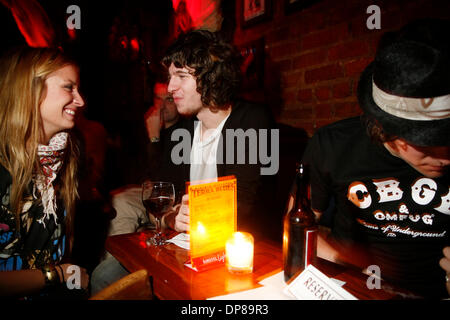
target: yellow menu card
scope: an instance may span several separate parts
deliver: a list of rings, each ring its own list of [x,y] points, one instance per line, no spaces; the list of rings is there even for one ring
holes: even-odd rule
[[[237,192],[237,182],[235,176],[219,177],[219,181],[215,182],[190,185],[188,187],[190,218],[190,248],[191,262],[193,267],[200,271],[214,267],[225,263],[225,248],[226,242],[236,230]]]

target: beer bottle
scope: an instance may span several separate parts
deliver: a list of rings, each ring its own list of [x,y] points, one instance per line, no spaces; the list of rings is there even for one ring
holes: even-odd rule
[[[296,182],[297,191],[296,189],[295,205],[285,215],[283,223],[283,257],[284,279],[287,283],[297,272],[304,270],[308,265],[314,261],[316,255],[317,239],[317,235],[318,229],[315,220],[315,216],[311,208],[308,195],[309,177],[308,166],[300,163],[297,167]]]

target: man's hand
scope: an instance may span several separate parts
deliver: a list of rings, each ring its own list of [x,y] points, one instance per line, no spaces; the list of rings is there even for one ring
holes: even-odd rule
[[[182,198],[181,204],[174,207],[174,210],[165,215],[163,220],[165,225],[178,232],[189,232],[189,224],[190,220],[189,211],[189,197],[186,193]]]
[[[446,280],[447,279],[446,285],[448,293],[450,294],[450,279],[449,281],[450,275],[450,245],[449,247],[445,247],[443,250],[444,257],[439,261],[440,266],[445,270],[447,276]]]
[[[162,120],[161,113],[161,109],[159,105],[155,105],[150,107],[144,115],[147,132],[149,139],[154,138],[159,138],[160,136],[160,131],[163,125]]]
[[[181,205],[175,220],[174,230],[178,232],[188,232],[189,230],[190,215],[189,214],[189,197],[186,193],[182,198]]]

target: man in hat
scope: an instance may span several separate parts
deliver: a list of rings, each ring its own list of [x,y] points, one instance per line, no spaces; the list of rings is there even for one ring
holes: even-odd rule
[[[439,36],[450,31],[450,22],[445,20],[423,20],[409,24],[397,33],[387,34],[381,41],[374,60],[361,75],[358,87],[358,100],[363,112],[363,117],[343,120],[319,129],[312,138],[305,152],[304,161],[311,166],[311,196],[312,206],[318,217],[326,211],[329,234],[322,233],[318,243],[318,255],[333,260],[357,265],[363,269],[378,270],[382,279],[427,298],[439,298],[448,296],[450,267],[450,193],[448,168],[450,164],[450,43]]]

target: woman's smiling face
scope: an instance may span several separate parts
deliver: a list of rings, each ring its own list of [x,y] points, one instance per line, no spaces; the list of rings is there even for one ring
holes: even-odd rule
[[[79,92],[79,76],[78,67],[71,65],[67,65],[50,74],[45,81],[46,87],[45,96],[40,105],[40,110],[43,128],[44,137],[42,143],[46,144],[51,137],[58,132],[72,128],[75,124],[76,112],[84,105],[84,101]]]

